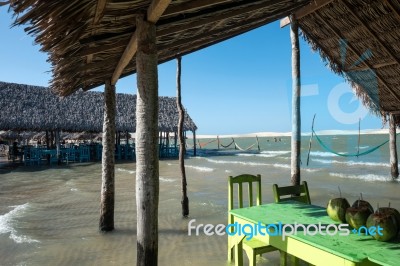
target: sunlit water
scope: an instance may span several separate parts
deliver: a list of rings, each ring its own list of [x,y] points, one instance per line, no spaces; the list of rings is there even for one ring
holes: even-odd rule
[[[98,230],[101,172],[101,166],[98,162],[56,167],[21,167],[0,175],[0,265],[135,265],[136,258],[135,163],[120,163],[116,165],[116,189],[115,232],[101,235]],[[196,223],[227,224],[227,176],[245,173],[262,174],[263,203],[272,202],[272,184],[287,185],[290,181],[290,147],[289,138],[282,138],[281,142],[260,138],[261,153],[255,150],[245,152],[232,150],[216,151],[216,144],[212,143],[199,151],[199,157],[189,157],[186,161],[186,166],[190,204],[190,217],[186,219],[181,218],[180,199],[181,194],[179,168],[177,160],[160,160],[159,246],[159,265],[226,265],[227,249],[227,236],[188,236],[188,221],[196,218]],[[373,206],[390,204],[400,210],[400,183],[391,181],[387,146],[369,155],[362,157],[346,158],[335,156],[323,150],[314,141],[309,166],[305,165],[307,156],[308,138],[303,138],[302,179],[308,181],[312,202],[317,205],[325,206],[329,199],[339,196],[337,186],[340,185],[343,194],[351,203],[357,199],[360,192]],[[357,149],[357,137],[340,137],[323,137],[336,150],[350,153]],[[387,136],[363,136],[361,149],[367,149],[386,140]],[[258,260],[260,265],[277,265],[279,260],[276,252]],[[241,147],[247,147],[256,142],[254,138],[237,140]],[[228,145],[231,140],[223,140],[223,144]]]

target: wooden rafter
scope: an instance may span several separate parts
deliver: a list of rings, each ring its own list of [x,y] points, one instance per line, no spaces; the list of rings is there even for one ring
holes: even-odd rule
[[[318,13],[314,13],[315,17],[331,31],[335,34],[337,38],[342,39],[343,39],[343,35],[342,37],[340,33],[332,24],[326,22]],[[400,102],[400,98],[387,83],[378,72],[375,72],[376,75],[378,79],[386,88],[395,99]],[[347,46],[349,50],[350,50],[360,58],[362,57],[351,43],[347,43]],[[373,67],[367,60],[363,60],[361,63],[365,65],[370,69],[373,69]]]
[[[135,54],[137,50],[137,42],[136,31],[132,36],[121,57],[115,69],[111,78],[111,85],[115,85],[121,75],[123,71]],[[156,23],[172,0],[153,0],[149,7],[147,11],[147,20],[153,23]]]
[[[92,25],[93,29],[91,33],[91,35],[95,35],[96,33],[96,29],[95,31],[96,25],[98,25],[101,20],[101,19],[103,16],[107,1],[108,0],[98,0],[97,3],[94,17]],[[86,59],[86,63],[91,63],[93,59],[93,54],[88,54]]]
[[[205,19],[204,15],[195,16],[188,19],[179,20],[180,24],[186,21],[194,21],[184,26],[179,26],[173,27],[169,26],[177,21],[170,22],[167,24],[159,25],[157,29],[157,37],[160,37],[177,33],[178,32],[186,30],[190,28],[198,27],[199,25],[203,25],[217,22],[219,23],[227,19],[231,18],[235,16],[252,12],[258,8],[269,6],[264,3],[259,4],[251,6],[247,3],[246,4],[247,7],[243,7],[237,11],[233,13],[227,14],[222,14],[225,12],[219,11],[213,13],[211,17]],[[127,45],[127,41],[123,42],[119,41],[111,45],[100,45],[97,47],[88,47],[81,50],[77,56],[85,56],[89,54],[96,53],[104,52],[108,50],[113,49]],[[110,37],[115,39],[115,36]],[[107,40],[106,38],[101,41]]]
[[[380,39],[377,35],[366,22],[362,20],[362,19],[353,9],[346,0],[342,0],[342,2],[350,12],[357,21],[368,31],[372,38],[380,44],[383,49],[384,50],[389,54],[396,63],[400,65],[400,61],[392,50],[390,50],[386,43]]]
[[[294,18],[298,19],[298,20],[312,13],[336,0],[314,0],[310,2],[310,4],[300,9],[296,12],[293,14]],[[284,17],[280,22],[280,27],[282,28],[290,24],[290,18],[288,17]]]
[[[231,38],[239,35],[249,31],[250,29],[254,29],[265,25],[268,21],[272,21],[276,19],[276,16],[274,16],[265,21],[259,21],[259,18],[255,18],[254,21],[249,21],[246,27],[234,30],[238,25],[233,25],[225,30],[230,32],[228,35],[222,38],[213,37],[221,31],[219,30],[212,30],[202,34],[202,35],[186,38],[174,43],[174,46],[177,51],[179,51],[179,55],[184,56],[193,52],[207,47],[211,43],[206,39],[202,39],[208,37],[214,40],[211,44],[212,45],[225,41]],[[115,59],[107,59],[97,63],[93,63],[90,65],[86,65],[80,68],[78,72],[94,69],[92,68],[101,68],[106,67],[113,63]],[[161,64],[170,60],[176,57],[175,55],[164,58],[160,58],[159,63]],[[92,80],[99,79],[103,77],[97,75],[91,76],[90,74],[84,79]],[[89,86],[82,89],[86,90],[84,91],[92,89],[98,85],[94,86]],[[162,45],[158,47],[160,51],[166,48],[168,45],[165,47]],[[133,73],[126,73],[120,77],[124,77]]]

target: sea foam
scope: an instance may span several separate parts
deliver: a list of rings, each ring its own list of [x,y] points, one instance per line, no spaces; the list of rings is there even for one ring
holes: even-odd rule
[[[215,170],[212,168],[201,166],[185,165],[186,168],[189,168],[194,169],[201,172],[212,172]]]
[[[364,174],[358,175],[338,173],[329,173],[330,176],[344,178],[353,179],[357,179],[365,181],[373,182],[374,181],[389,181],[393,180],[388,176],[371,174]]]
[[[129,170],[122,168],[117,168],[117,171],[122,172],[126,172],[130,174],[134,174],[137,172],[133,170]]]
[[[351,161],[353,160],[347,161],[330,160],[322,159],[312,159],[312,161],[317,162],[324,164],[343,164],[351,166],[365,166],[378,167],[376,166],[383,167],[390,167],[390,164],[388,163],[371,162],[359,161]]]
[[[19,235],[18,236],[17,231],[14,227],[15,221],[16,223],[16,218],[20,217],[30,206],[29,203],[24,203],[26,204],[15,206],[11,206],[13,209],[9,212],[3,215],[0,215],[0,234],[5,234],[9,233],[10,235],[9,237],[17,243],[31,243],[38,242],[40,241],[36,240],[24,235]]]

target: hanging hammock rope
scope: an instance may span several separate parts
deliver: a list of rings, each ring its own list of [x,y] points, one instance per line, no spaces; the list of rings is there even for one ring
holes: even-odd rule
[[[212,140],[205,143],[201,143],[199,140],[198,143],[199,147],[202,148],[211,143],[217,141],[217,139],[213,140]]]
[[[234,142],[234,141],[233,139],[231,143],[227,145],[223,145],[221,142],[220,145],[221,146],[224,148],[227,148],[231,146]]]
[[[350,154],[337,152],[333,150],[324,143],[316,133],[313,128],[312,130],[317,140],[322,147],[329,152],[335,154],[339,156],[346,157],[356,157],[366,155],[375,151],[384,145],[390,141],[388,140],[387,140],[379,145],[360,153],[356,153]]]
[[[249,148],[244,149],[238,146],[236,142],[235,145],[238,149],[242,151],[246,151],[250,149],[256,145],[257,144],[253,144],[248,147]]]

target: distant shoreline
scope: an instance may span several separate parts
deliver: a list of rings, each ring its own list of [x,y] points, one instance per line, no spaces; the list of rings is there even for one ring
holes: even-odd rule
[[[292,132],[257,132],[259,133],[236,134],[216,135],[208,134],[204,134],[196,135],[196,139],[212,139],[217,137],[222,138],[233,138],[260,137],[290,137]],[[319,135],[357,135],[359,130],[322,130],[315,132]],[[360,134],[365,135],[384,134],[388,134],[388,129],[366,129],[360,131]],[[301,134],[303,136],[310,136],[312,132],[306,132]],[[187,135],[187,138],[191,139],[194,137],[191,135]]]

